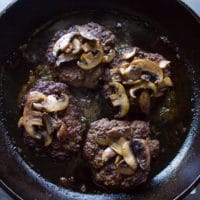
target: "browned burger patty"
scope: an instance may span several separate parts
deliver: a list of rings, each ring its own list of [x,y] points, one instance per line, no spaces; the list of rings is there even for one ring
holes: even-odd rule
[[[24,130],[23,135],[25,142],[32,150],[36,152],[40,152],[48,154],[50,157],[63,160],[77,153],[80,149],[82,139],[82,135],[85,128],[85,126],[78,108],[77,108],[75,100],[70,94],[67,85],[59,82],[48,81],[46,82],[39,82],[32,88],[28,92],[24,97],[24,100],[21,106],[23,110],[23,114],[18,123],[19,127],[23,126]]]
[[[67,30],[61,30],[57,32],[51,41],[48,48],[46,55],[49,64],[55,67],[59,78],[61,81],[66,82],[70,85],[77,87],[95,88],[100,80],[103,73],[105,63],[111,62],[114,57],[115,53],[114,47],[115,45],[115,37],[113,33],[96,23],[91,22],[82,26],[76,25],[71,27]],[[74,36],[70,40],[69,46],[67,50],[57,50],[57,52],[54,51],[56,42],[65,35],[74,33]],[[96,59],[96,63],[91,67],[87,67],[92,63],[93,63],[91,59]],[[60,56],[64,56],[63,55],[67,57],[67,59],[60,59]],[[70,45],[75,41],[74,46]],[[98,52],[100,47],[101,53]],[[76,48],[74,53],[74,48]],[[98,55],[104,53],[100,56]],[[86,61],[83,60],[86,59]]]
[[[131,122],[125,121],[113,120],[109,121],[108,119],[104,118],[103,119],[93,122],[90,127],[83,150],[84,158],[89,161],[93,172],[95,181],[99,184],[108,188],[113,189],[126,190],[131,189],[136,186],[146,181],[149,173],[150,168],[151,158],[157,156],[159,151],[159,141],[155,140],[151,140],[149,136],[150,132],[149,123],[142,121],[135,121]]]
[[[174,86],[170,77],[170,61],[166,60],[163,56],[157,53],[149,53],[144,51],[137,47],[131,47],[126,49],[121,50],[119,54],[114,60],[110,69],[105,70],[104,78],[105,83],[103,93],[105,98],[109,100],[114,107],[118,106],[120,109],[119,113],[114,117],[119,118],[125,117],[128,114],[129,110],[136,110],[138,107],[140,111],[146,114],[150,113],[151,106],[151,102],[159,97],[164,95],[168,88]],[[126,102],[126,105],[124,105],[120,102]]]

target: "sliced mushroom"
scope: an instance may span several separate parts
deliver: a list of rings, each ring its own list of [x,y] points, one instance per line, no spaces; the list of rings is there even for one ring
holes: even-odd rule
[[[129,80],[121,82],[125,85],[129,85],[129,86],[138,84],[142,82],[142,79],[140,79],[135,81]]]
[[[52,137],[45,131],[41,131],[40,133],[42,136],[44,140],[44,145],[45,147],[49,146],[52,142]]]
[[[117,140],[118,141],[112,142],[111,140],[111,144],[110,147],[118,154],[122,156],[123,156],[122,149],[123,144],[127,141],[124,137],[122,137]]]
[[[116,91],[116,93],[109,96],[109,97],[111,100],[112,104],[114,107],[119,106],[120,108],[120,112],[116,115],[114,116],[117,118],[121,118],[125,116],[128,112],[130,108],[129,100],[128,99],[125,89],[122,84],[121,84],[117,82],[111,82],[109,85],[114,87]]]
[[[46,99],[47,100],[40,103],[33,103],[33,107],[38,110],[45,110],[47,112],[56,112],[61,111],[67,108],[67,107],[69,103],[69,99],[68,95],[64,94],[61,94],[60,98],[58,100],[58,96],[56,95],[48,95]]]
[[[173,83],[170,77],[165,77],[162,82],[159,83],[158,86],[159,89],[167,87],[172,87],[173,85]]]
[[[111,147],[107,147],[103,152],[102,155],[102,160],[103,162],[107,162],[108,161],[116,155],[116,153]]]
[[[92,35],[92,31],[88,30],[87,24],[86,26],[78,26],[78,30],[81,36],[86,39],[89,40],[98,40],[98,39],[93,33]]]
[[[139,79],[140,79],[140,78],[142,74],[142,70],[139,68],[134,68],[136,67],[129,65],[131,66],[126,67],[128,68],[122,68],[122,66],[119,70],[124,79],[128,80],[135,81]]]
[[[156,82],[161,82],[163,79],[163,72],[161,68],[160,68],[158,64],[150,60],[146,59],[138,59],[133,61],[130,63],[130,67],[131,66],[141,69],[143,72],[147,72],[153,75],[156,79],[155,83]]]
[[[59,39],[56,42],[53,48],[53,54],[56,58],[57,57],[59,52],[61,51],[61,52],[63,51],[69,46],[70,42],[74,37],[75,36],[80,34],[77,32],[71,32],[69,33],[68,33],[64,35]]]
[[[130,141],[125,141],[127,142],[124,142],[121,148],[122,152],[122,155],[124,160],[132,170],[136,170],[138,165],[135,157],[130,147]]]
[[[148,145],[147,141],[143,139],[133,139],[131,143],[131,148],[133,152],[136,157],[138,163],[141,169],[145,170],[149,168],[151,159],[149,146]]]
[[[65,124],[62,120],[61,125],[58,131],[57,132],[57,138],[62,142],[66,140],[68,134],[66,133],[68,133],[66,124]]]
[[[127,136],[131,134],[129,133],[133,130],[128,126],[117,126],[119,127],[114,127],[111,129],[105,132],[107,133],[105,133],[108,137],[115,138],[125,137]]]
[[[63,53],[59,55],[56,60],[56,66],[59,66],[63,64],[64,63],[72,61],[78,59],[78,55],[69,54]]]
[[[89,41],[87,41],[82,44],[82,50],[85,52],[89,52],[90,51],[94,52],[98,49],[100,45],[99,41],[93,40]]]
[[[48,135],[52,135],[55,130],[55,129],[51,121],[52,121],[50,116],[46,113],[44,113],[42,117],[43,120],[46,127],[46,132],[47,130]]]
[[[92,52],[84,53],[81,55],[80,61],[77,62],[77,64],[81,69],[86,70],[90,70],[92,69],[101,63],[102,59],[104,55],[104,53],[101,47],[100,49],[98,49],[96,54],[94,55]]]
[[[134,174],[136,172],[131,168],[130,168],[128,164],[122,159],[123,160],[119,160],[121,161],[116,165],[117,169],[117,171],[121,174],[125,175],[129,175],[129,176]]]
[[[138,48],[134,47],[135,48],[132,48],[128,50],[122,55],[120,59],[123,60],[127,60],[133,57],[134,55],[135,57],[136,52],[137,54]]]
[[[35,102],[41,101],[46,99],[46,96],[39,92],[33,91],[32,93],[31,91],[27,97],[27,101],[26,101],[23,113],[23,116],[19,119],[18,123],[18,127],[24,126],[25,129],[28,135],[33,138],[37,139],[41,139],[41,135],[36,132],[35,127],[35,126],[39,126],[39,127],[43,126],[42,117],[42,113],[37,111],[35,111],[32,109],[32,105],[34,101]]]
[[[113,68],[111,69],[110,70],[110,74],[112,78],[112,81],[115,82],[120,82],[122,79],[119,73],[119,72],[118,68]]]
[[[149,92],[150,91],[144,90],[143,90],[140,95],[139,98],[139,100],[138,100],[140,108],[143,113],[149,114],[151,106],[151,98]]]
[[[156,94],[157,90],[157,88],[155,84],[151,82],[141,81],[143,82],[138,82],[140,83],[136,84],[130,88],[129,92],[130,96],[134,99],[136,98],[136,93],[137,91],[142,89],[143,90],[148,90],[146,89],[153,91],[154,94]]]
[[[114,58],[116,54],[114,49],[110,49],[109,53],[103,56],[102,62],[105,63],[110,63]]]
[[[72,49],[72,54],[76,54],[79,53],[82,47],[81,48],[81,43],[79,39],[75,38],[76,39],[73,39],[72,43],[73,51]]]
[[[159,67],[162,69],[165,69],[168,65],[169,67],[169,65],[171,62],[167,60],[161,60],[159,63]]]

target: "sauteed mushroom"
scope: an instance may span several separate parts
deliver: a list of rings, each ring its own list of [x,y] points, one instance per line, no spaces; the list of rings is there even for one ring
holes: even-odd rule
[[[136,47],[132,48],[131,48],[125,51],[122,55],[120,59],[123,60],[128,60],[134,56],[135,56],[137,52],[139,49]]]
[[[59,52],[63,51],[61,52],[65,51],[70,44],[71,40],[76,36],[79,35],[79,32],[70,32],[64,35],[56,41],[55,46],[54,44],[53,49],[52,51],[54,56],[57,57]]]
[[[134,174],[134,170],[125,162],[126,161],[122,159],[118,162],[116,162],[117,171],[121,174],[125,175],[129,175],[129,176]]]
[[[115,89],[116,93],[110,95],[109,97],[111,100],[112,104],[114,107],[119,106],[120,108],[120,112],[116,115],[115,116],[115,117],[120,118],[124,117],[128,112],[130,107],[129,101],[124,88],[123,85],[117,82],[112,82],[111,81],[110,86],[113,86]]]
[[[41,151],[49,155],[54,158],[63,160],[78,152],[80,148],[80,143],[82,139],[82,135],[84,128],[84,123],[81,119],[81,117],[76,105],[75,99],[70,95],[68,90],[68,86],[62,83],[50,81],[40,81],[32,88],[28,92],[24,97],[24,101],[22,105],[23,109],[23,115],[20,119],[18,123],[19,127],[23,125],[25,130],[24,130],[23,134],[26,144],[31,145],[31,148],[37,151]]]
[[[131,146],[132,150],[136,156],[137,161],[142,169],[144,170],[148,168],[150,164],[151,159],[149,146],[148,145],[147,141],[143,139],[133,139],[131,143]]]
[[[80,61],[77,62],[77,64],[81,69],[86,70],[90,70],[95,67],[101,63],[104,55],[103,51],[100,47],[97,51],[98,52],[94,55],[92,52],[84,53],[82,54],[80,58]]]
[[[57,57],[56,64],[56,66],[59,66],[64,63],[78,59],[78,55],[69,54],[63,53],[61,54]]]
[[[150,162],[151,160],[151,156],[156,156],[159,149],[159,142],[156,140],[151,140],[149,137],[150,131],[149,124],[143,121],[135,121],[131,122],[119,120],[114,120],[102,119],[91,123],[86,140],[83,151],[84,151],[84,158],[90,162],[92,171],[95,176],[95,181],[100,184],[107,187],[112,188],[122,188],[129,189],[136,185],[137,185],[146,180],[149,173]],[[102,136],[105,142],[105,136],[108,140],[105,145],[99,144],[95,139],[96,135]]]
[[[81,26],[75,26],[71,28],[73,31],[68,30],[62,37],[58,38],[53,46],[52,50],[52,54],[54,57],[56,66],[60,66],[61,64],[75,60],[78,60],[77,64],[81,69],[85,70],[89,70],[97,66],[101,63],[110,63],[114,59],[115,55],[115,51],[113,47],[112,47],[114,39],[113,34],[109,31],[106,32],[103,27],[97,24],[93,23],[89,23]],[[104,36],[105,33],[110,35],[108,38]],[[48,57],[51,58],[51,55],[48,54]],[[111,38],[110,43],[108,42]]]
[[[67,108],[67,107],[69,103],[69,99],[68,95],[64,94],[61,94],[59,98],[57,95],[48,95],[46,98],[46,100],[40,103],[33,103],[33,107],[38,110],[44,110],[48,112],[56,112],[61,111]]]
[[[110,63],[114,58],[116,54],[115,50],[114,49],[110,49],[108,54],[104,55],[102,61],[104,63]]]
[[[113,142],[112,141],[110,147],[118,154],[121,156],[123,156],[122,148],[123,144],[127,141],[126,140],[124,137],[120,137],[117,141]]]
[[[151,82],[150,82],[143,81],[139,83],[134,85],[134,86],[130,88],[129,93],[130,96],[134,99],[137,97],[136,92],[139,90],[148,90],[146,89],[151,90],[155,95],[157,91],[157,88],[155,84]]]
[[[127,141],[123,143],[122,148],[122,154],[123,158],[128,165],[130,167],[132,168],[130,169],[136,170],[137,166],[137,162],[135,157],[130,147],[130,141]]]
[[[169,65],[171,62],[167,60],[161,60],[159,63],[159,67],[162,69],[165,69],[168,65],[169,67]]]
[[[106,72],[107,77],[104,79],[108,82],[116,82],[124,87],[125,92],[129,99],[127,99],[131,102],[131,106],[135,106],[139,105],[141,112],[146,113],[144,114],[149,114],[151,107],[151,97],[159,97],[164,95],[164,91],[168,88],[173,86],[173,82],[169,76],[170,74],[168,66],[171,62],[166,60],[160,54],[147,53],[143,51],[136,47],[132,48],[125,49],[120,52],[120,56],[116,58],[108,72]],[[116,95],[110,95],[112,89],[110,84],[110,87],[104,87],[104,93],[106,98],[117,99]],[[123,116],[123,117],[127,115],[130,109],[130,105],[128,110]]]
[[[130,65],[126,68],[120,67],[120,69],[119,70],[124,79],[128,81],[129,80],[133,81],[131,82],[133,83],[137,80],[141,78],[142,72],[142,70],[138,68],[133,67],[135,66]]]
[[[110,147],[108,147],[103,151],[102,156],[102,161],[105,162],[106,162],[112,158],[116,155],[115,151]]]
[[[18,123],[18,127],[24,126],[25,129],[28,134],[33,138],[37,139],[41,139],[41,135],[36,132],[35,127],[36,126],[43,126],[42,117],[42,113],[38,111],[33,110],[32,106],[33,102],[38,102],[46,99],[46,96],[39,92],[33,91],[35,92],[30,92],[30,93],[27,98],[27,101],[24,108],[23,115],[19,120]]]
[[[146,59],[136,59],[138,60],[133,60],[130,64],[130,66],[132,66],[136,68],[140,69],[144,72],[147,72],[153,75],[156,79],[155,83],[156,82],[161,82],[163,79],[163,72],[161,68],[160,68],[158,64],[150,60]]]

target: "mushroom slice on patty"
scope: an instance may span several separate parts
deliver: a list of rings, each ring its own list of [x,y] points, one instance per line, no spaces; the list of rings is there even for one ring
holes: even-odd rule
[[[57,57],[56,64],[56,66],[59,66],[63,64],[64,63],[72,61],[78,59],[78,55],[69,54],[63,53],[61,54]]]
[[[87,53],[83,53],[80,58],[80,61],[77,62],[77,64],[81,69],[86,70],[90,70],[92,69],[101,63],[104,55],[104,53],[102,49],[103,48],[98,48],[100,49],[97,49],[95,53],[91,52],[91,51]]]
[[[157,88],[155,84],[149,81],[150,82],[143,81],[141,82],[140,82],[137,84],[136,84],[130,88],[129,93],[130,96],[134,99],[138,98],[137,97],[136,92],[139,90],[151,90],[155,95],[157,91]]]
[[[163,69],[167,68],[167,65],[168,67],[171,62],[167,60],[162,60],[159,62],[159,66],[162,70]]]
[[[57,57],[59,52],[62,51],[62,52],[69,46],[72,39],[77,35],[79,35],[79,32],[70,32],[64,35],[59,39],[58,39],[53,47],[53,54],[56,58]]]
[[[128,165],[130,167],[132,168],[130,169],[136,170],[138,165],[137,162],[137,161],[133,153],[133,152],[130,147],[130,141],[127,141],[123,143],[122,148],[122,154],[123,158]]]
[[[103,57],[102,62],[105,63],[110,63],[114,58],[116,54],[115,50],[114,49],[110,49],[107,55],[106,53]]]
[[[136,52],[137,54],[138,48],[136,47],[132,48],[131,48],[125,51],[121,57],[120,60],[128,60],[134,56],[135,56]]]
[[[42,115],[42,113],[38,111],[34,111],[32,106],[34,102],[38,102],[42,101],[46,99],[46,96],[43,94],[39,92],[33,91],[35,92],[30,92],[28,96],[27,97],[27,101],[24,108],[23,115],[19,120],[18,123],[18,127],[24,126],[25,129],[29,136],[36,139],[41,139],[41,135],[36,132],[35,127],[36,126],[43,126]]]
[[[119,70],[124,79],[128,81],[132,81],[134,83],[135,81],[140,79],[142,74],[142,70],[139,68],[135,68],[135,67],[131,65],[126,68],[122,68],[121,66]]]
[[[111,142],[110,146],[115,152],[121,156],[123,156],[122,148],[123,144],[127,141],[124,137],[120,137],[117,141],[111,141],[110,144]]]
[[[125,162],[128,166],[129,167],[132,169],[128,171],[133,171],[137,169],[138,164],[136,159],[130,146],[130,141],[127,140],[123,137],[122,137],[120,138],[116,141],[114,142],[110,145],[111,149],[112,149],[121,157],[122,157]],[[117,165],[116,162],[115,164]]]
[[[116,93],[110,95],[109,97],[111,100],[112,104],[114,107],[119,106],[120,108],[120,112],[116,115],[115,116],[115,117],[120,118],[124,117],[128,113],[130,106],[130,105],[125,89],[123,85],[117,82],[111,82],[109,85],[113,87],[114,87],[114,88],[116,92]]]
[[[158,84],[158,88],[160,89],[168,87],[172,87],[173,85],[173,83],[170,77],[169,78],[168,76],[164,78],[163,81]]]
[[[160,82],[163,80],[163,72],[161,68],[160,68],[158,64],[150,60],[146,59],[136,59],[138,60],[133,60],[130,64],[129,66],[134,66],[132,67],[138,68],[142,70],[142,72],[147,72],[154,76],[156,79],[155,83]]]
[[[112,158],[116,155],[116,152],[110,147],[108,147],[103,151],[102,156],[102,161],[105,162],[106,162]]]
[[[133,152],[136,157],[138,163],[141,169],[142,168],[144,170],[149,168],[151,159],[150,151],[149,146],[146,140],[142,139],[133,139],[131,142],[131,148]]]
[[[121,174],[125,175],[129,175],[129,176],[134,174],[136,172],[130,167],[129,166],[125,161],[125,160],[122,159],[118,162],[116,162],[117,171]]]
[[[33,107],[38,110],[44,110],[48,112],[56,112],[61,111],[67,108],[67,107],[69,103],[69,99],[68,95],[64,94],[61,94],[59,98],[57,95],[48,95],[45,101],[44,101],[40,103],[33,103]]]

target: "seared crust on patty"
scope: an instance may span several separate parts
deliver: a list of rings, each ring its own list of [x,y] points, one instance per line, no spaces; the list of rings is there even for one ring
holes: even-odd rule
[[[110,31],[105,29],[104,27],[92,22],[89,23],[84,25],[79,26],[77,25],[71,27],[67,30],[61,30],[57,32],[56,33],[52,39],[47,50],[46,56],[47,58],[48,63],[55,68],[56,73],[57,73],[60,80],[61,81],[68,83],[68,84],[76,87],[80,87],[95,88],[98,84],[102,77],[104,71],[104,67],[105,63],[101,63],[92,69],[86,70],[81,69],[77,64],[77,60],[81,55],[82,54],[78,55],[77,59],[66,62],[62,63],[59,67],[57,66],[56,68],[56,62],[57,57],[53,54],[53,49],[56,42],[63,36],[69,33],[75,32],[79,32],[83,33],[82,35],[88,36],[95,39],[92,41],[98,41],[102,47],[105,54],[110,52],[109,51],[113,49],[114,49],[115,43],[115,39],[116,41],[114,34]]]
[[[69,98],[69,103],[66,109],[55,113],[47,113],[42,110],[41,112],[43,115],[46,114],[56,120],[63,124],[64,130],[63,134],[65,135],[65,138],[60,138],[56,135],[58,130],[54,130],[51,136],[52,142],[48,146],[44,146],[44,139],[38,140],[34,138],[30,137],[30,135],[24,130],[23,134],[25,142],[33,151],[38,152],[44,152],[52,157],[52,158],[64,160],[79,152],[82,139],[83,132],[85,128],[85,124],[84,123],[80,112],[76,104],[74,97],[70,95],[67,85],[59,82],[48,81],[46,82],[40,82],[30,89],[28,93],[24,96],[24,103],[21,105],[23,109],[26,104],[28,95],[32,92],[39,92],[45,95],[61,94],[67,94]],[[45,127],[42,127],[41,130],[44,131]],[[40,128],[37,129],[40,131]]]
[[[83,150],[84,158],[90,162],[91,168],[93,172],[95,181],[99,184],[107,187],[111,189],[118,189],[127,190],[132,188],[146,181],[149,173],[150,167],[150,159],[157,156],[159,149],[159,142],[156,140],[151,140],[149,136],[150,132],[149,123],[142,121],[135,121],[131,122],[127,121],[113,120],[109,121],[108,119],[104,118],[91,123]],[[138,161],[137,166],[130,174],[124,174],[118,169],[117,159],[122,159],[123,156],[117,153],[116,151],[112,149],[115,145],[112,142],[107,144],[100,144],[96,137],[103,138],[112,136],[108,134],[113,134],[114,140],[119,144],[119,138],[125,138],[125,142],[137,141],[131,148],[135,149],[139,148],[140,144],[145,144],[148,151],[143,152],[143,159],[149,159],[149,163],[144,168],[140,164],[139,158],[136,151],[133,153],[137,161]],[[109,157],[108,160],[105,160],[105,155]],[[106,154],[105,152],[110,150],[110,154]],[[120,136],[115,135],[119,134]],[[111,150],[109,149],[111,146]]]

